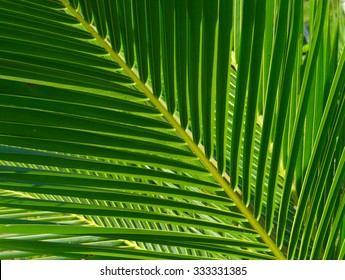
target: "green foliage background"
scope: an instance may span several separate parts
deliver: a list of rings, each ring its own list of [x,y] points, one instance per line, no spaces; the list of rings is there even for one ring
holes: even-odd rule
[[[345,198],[344,194],[345,160],[345,89],[344,14],[340,0],[239,1],[233,0],[0,0],[0,259],[345,259]],[[309,27],[309,35],[304,39],[304,22]]]

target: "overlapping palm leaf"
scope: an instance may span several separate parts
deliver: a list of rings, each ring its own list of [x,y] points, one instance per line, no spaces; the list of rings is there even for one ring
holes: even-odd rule
[[[244,1],[242,8],[239,1],[159,0],[82,0],[78,1],[52,0],[16,1],[0,0],[0,208],[0,246],[3,258],[146,259],[207,259],[344,258],[345,248],[343,223],[345,203],[343,192],[344,185],[345,135],[344,129],[345,75],[341,28],[343,19],[338,7],[330,6],[328,1],[312,1],[310,44],[303,46],[301,39],[303,10],[303,1],[282,1],[279,5],[272,1]]]

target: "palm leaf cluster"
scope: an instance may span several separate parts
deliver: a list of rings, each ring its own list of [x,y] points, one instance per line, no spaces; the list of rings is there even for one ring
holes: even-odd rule
[[[345,86],[344,17],[340,1],[309,1],[308,22],[310,37],[304,40],[304,1],[171,0],[0,0],[0,258],[8,259],[260,259],[345,259],[344,195],[345,159]]]

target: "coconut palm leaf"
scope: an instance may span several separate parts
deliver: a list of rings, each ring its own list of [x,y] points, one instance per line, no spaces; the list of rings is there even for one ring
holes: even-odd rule
[[[310,1],[309,42],[303,43],[304,0],[275,1],[139,0],[16,0],[0,0],[0,258],[74,259],[343,259],[345,254],[344,206],[345,148],[345,57],[342,29],[344,19],[340,4],[329,1]]]

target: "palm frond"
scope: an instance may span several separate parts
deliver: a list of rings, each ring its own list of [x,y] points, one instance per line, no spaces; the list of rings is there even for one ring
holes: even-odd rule
[[[344,19],[339,13],[341,5],[330,6],[330,1],[311,1],[309,44],[303,44],[303,1],[250,1],[206,0],[129,0],[49,0],[19,1],[0,0],[0,233],[1,258],[118,259],[344,259],[344,228],[345,72],[341,28]]]

